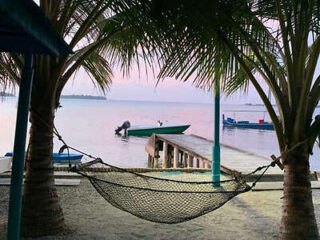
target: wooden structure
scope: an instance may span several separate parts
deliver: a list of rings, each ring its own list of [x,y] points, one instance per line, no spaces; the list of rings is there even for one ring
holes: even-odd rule
[[[164,169],[171,168],[182,168],[211,169],[212,165],[212,142],[208,140],[194,135],[174,134],[153,134],[145,146],[145,149],[148,154],[148,167],[156,168],[160,167]],[[221,165],[221,171],[225,173],[233,175],[238,172],[225,166]],[[162,151],[162,157],[160,160],[160,151]],[[161,160],[161,167],[159,164]]]
[[[149,168],[159,169],[176,171],[178,167],[179,170],[202,171],[210,171],[212,167],[212,159],[216,159],[212,151],[213,141],[196,135],[172,134],[154,134],[146,144],[145,149],[149,156],[148,161]],[[261,165],[266,165],[275,159],[262,156],[248,151],[224,144],[221,144],[221,160],[220,170],[228,175],[247,174],[251,172]],[[273,180],[278,181],[283,179],[283,172],[280,168],[277,167],[273,168],[269,168],[268,173],[260,180],[269,181]]]

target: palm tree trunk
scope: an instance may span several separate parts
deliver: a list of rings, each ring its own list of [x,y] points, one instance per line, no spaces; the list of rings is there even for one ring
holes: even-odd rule
[[[320,239],[315,216],[312,199],[312,193],[310,180],[309,155],[307,151],[307,147],[303,146],[295,151],[284,156],[284,161],[285,165],[284,170],[284,195],[282,211],[282,217],[280,229],[280,239],[289,240],[302,240],[300,239],[309,240]]]
[[[39,83],[39,77],[35,75],[35,86],[33,89],[31,101],[30,119],[31,125],[30,131],[29,148],[27,159],[27,168],[23,194],[21,226],[21,235],[26,237],[29,236],[36,237],[34,236],[51,235],[56,234],[62,231],[64,226],[64,219],[62,209],[60,205],[59,200],[54,182],[54,173],[52,156],[53,148],[53,128],[55,108],[54,109],[55,97],[55,90],[47,79],[48,86],[44,89],[42,85],[43,81]],[[36,90],[40,86],[41,91]]]

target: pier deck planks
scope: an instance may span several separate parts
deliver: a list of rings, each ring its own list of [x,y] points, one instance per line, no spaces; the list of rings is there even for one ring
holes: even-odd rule
[[[237,171],[245,174],[250,172],[254,170],[258,167],[262,165],[266,165],[271,162],[271,158],[269,159],[260,155],[232,147],[221,143],[221,163],[222,167],[226,167]],[[156,140],[167,141],[170,145],[177,146],[181,150],[188,152],[197,157],[200,157],[207,160],[212,161],[212,148],[213,142],[209,140],[195,135],[173,134],[156,134]],[[268,174],[282,174],[282,171],[277,167],[268,169]]]

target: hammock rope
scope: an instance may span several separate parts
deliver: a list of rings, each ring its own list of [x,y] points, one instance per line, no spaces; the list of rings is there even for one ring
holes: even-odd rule
[[[246,175],[238,174],[231,179],[223,180],[218,182],[208,181],[193,181],[185,180],[183,174],[171,176],[171,178],[166,178],[158,177],[142,174],[108,164],[100,158],[91,155],[68,145],[63,139],[55,126],[53,132],[63,144],[59,152],[61,153],[66,149],[69,155],[69,149],[82,154],[94,160],[71,167],[69,162],[69,167],[70,171],[77,173],[88,179],[99,194],[112,205],[117,208],[140,218],[150,221],[160,223],[172,224],[184,222],[198,217],[220,208],[231,199],[240,194],[250,191],[262,177],[269,168],[278,164],[281,157],[275,158],[270,164],[259,167],[252,172]],[[262,172],[253,182],[251,185],[247,185],[246,178],[262,170]],[[104,173],[91,171],[97,167],[109,169]],[[210,178],[205,174],[199,174],[198,178]],[[182,177],[181,181],[175,177]],[[42,121],[47,125],[46,121]]]
[[[249,191],[254,187],[256,183],[273,163],[256,169],[252,174],[263,169],[263,173],[249,186],[245,181],[245,176],[238,176],[233,179],[223,180],[218,182],[206,181],[186,181],[150,176],[129,171],[125,169],[115,167],[108,164],[98,158],[90,162],[72,167],[70,170],[79,174],[87,178],[101,196],[113,206],[145,220],[160,223],[173,224],[187,221],[203,215],[221,207],[227,202],[239,194]],[[96,165],[103,167],[107,167],[110,171],[102,173],[93,172],[91,168]],[[219,187],[214,186],[219,183]]]

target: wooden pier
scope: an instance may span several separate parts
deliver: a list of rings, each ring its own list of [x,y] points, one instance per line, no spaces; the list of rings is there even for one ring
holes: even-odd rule
[[[165,169],[170,168],[188,168],[207,169],[211,169],[212,161],[212,150],[213,142],[207,139],[195,135],[173,134],[153,134],[145,146],[145,149],[149,156],[148,164],[150,168],[161,168]],[[262,165],[266,165],[270,163],[271,159],[233,147],[221,144],[221,171],[230,175],[232,175],[240,172],[245,174],[250,172]],[[276,167],[268,170],[268,174],[282,175],[282,171]]]

